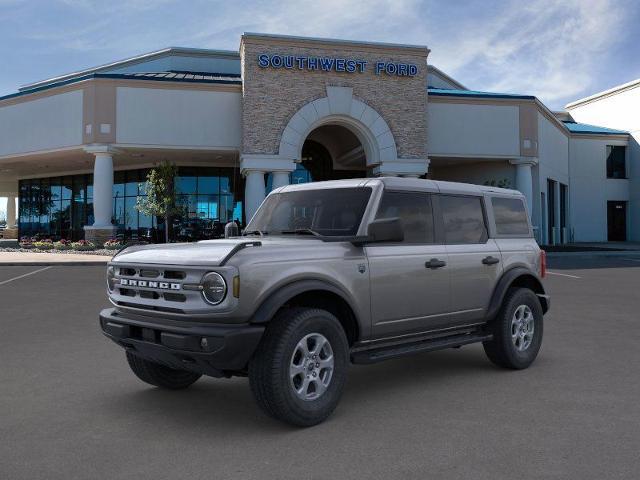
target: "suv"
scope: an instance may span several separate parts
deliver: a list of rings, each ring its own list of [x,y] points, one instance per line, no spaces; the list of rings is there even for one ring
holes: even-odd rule
[[[107,283],[111,307],[100,312],[101,327],[106,336],[125,348],[129,366],[142,381],[171,390],[189,387],[203,375],[222,377],[247,376],[256,401],[268,415],[298,426],[311,426],[325,420],[336,407],[344,387],[349,363],[368,364],[412,354],[481,342],[490,361],[504,368],[524,369],[534,361],[542,344],[543,316],[550,307],[541,280],[545,272],[545,256],[534,240],[523,196],[518,191],[464,184],[405,178],[376,178],[333,181],[281,187],[269,194],[240,237],[186,244],[131,246],[119,252],[108,266]]]

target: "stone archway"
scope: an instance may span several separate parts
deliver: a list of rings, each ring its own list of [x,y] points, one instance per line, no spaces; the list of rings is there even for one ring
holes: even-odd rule
[[[337,125],[347,128],[358,138],[364,150],[367,166],[375,166],[388,162],[397,161],[397,150],[395,140],[387,123],[381,115],[365,103],[353,97],[352,88],[327,86],[327,97],[320,98],[306,104],[293,115],[284,129],[281,138],[278,155],[282,158],[290,159],[296,162],[300,161],[303,146],[305,141],[311,132],[324,125]]]

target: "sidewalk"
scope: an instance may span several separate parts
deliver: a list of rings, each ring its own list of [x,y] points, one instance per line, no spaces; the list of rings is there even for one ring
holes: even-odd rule
[[[3,266],[41,266],[56,265],[60,266],[65,265],[104,265],[112,258],[111,256],[76,254],[70,254],[22,252],[0,252],[0,268]]]

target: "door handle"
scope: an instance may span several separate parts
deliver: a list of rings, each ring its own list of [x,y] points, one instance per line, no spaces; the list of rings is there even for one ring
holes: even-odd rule
[[[483,259],[482,258],[482,263],[486,265],[493,265],[499,263],[500,260],[499,259],[492,256],[488,256]]]
[[[440,268],[446,266],[446,262],[440,260],[436,258],[433,258],[424,264],[426,268],[435,269]]]

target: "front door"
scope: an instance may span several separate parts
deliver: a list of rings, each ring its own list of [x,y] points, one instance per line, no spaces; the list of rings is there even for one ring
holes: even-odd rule
[[[376,218],[390,218],[399,217],[404,224],[405,240],[400,243],[371,244],[366,247],[366,252],[369,262],[371,289],[372,332],[375,338],[394,336],[435,329],[446,323],[450,305],[450,287],[448,261],[445,245],[435,245],[434,221],[431,195],[427,193],[385,191],[378,213]]]
[[[607,201],[608,241],[626,241],[627,222],[626,220],[627,202],[621,201]]]

